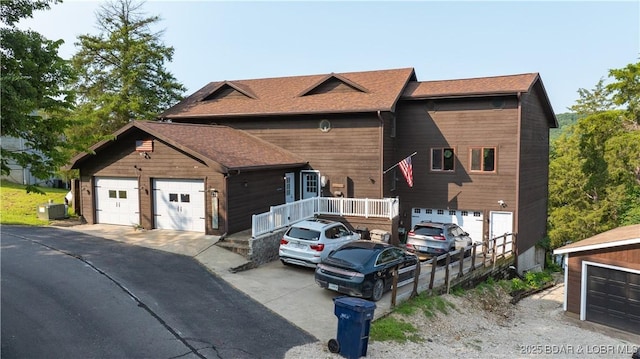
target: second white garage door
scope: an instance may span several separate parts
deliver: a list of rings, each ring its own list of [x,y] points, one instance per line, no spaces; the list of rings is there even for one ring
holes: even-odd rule
[[[467,232],[474,242],[482,242],[483,238],[483,214],[479,211],[453,210],[422,208],[413,208],[412,213],[412,227],[416,224],[422,221],[427,221],[449,223],[456,223]]]
[[[173,179],[154,179],[154,208],[155,228],[160,229],[169,229],[187,231],[205,232],[205,225],[204,182],[201,180]]]

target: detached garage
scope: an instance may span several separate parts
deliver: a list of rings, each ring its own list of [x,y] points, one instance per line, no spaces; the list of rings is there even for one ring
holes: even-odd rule
[[[565,295],[564,308],[567,312],[579,315],[580,319],[605,325],[636,334],[640,334],[640,225],[633,225],[614,229],[566,246],[556,249],[553,254],[565,255]]]

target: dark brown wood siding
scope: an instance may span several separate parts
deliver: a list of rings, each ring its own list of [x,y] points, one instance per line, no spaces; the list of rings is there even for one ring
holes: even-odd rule
[[[519,243],[518,248],[521,253],[537,244],[546,234],[548,194],[549,160],[549,120],[543,111],[543,105],[541,101],[543,94],[538,82],[529,93],[523,94],[521,99],[522,115],[520,138],[520,162],[519,171],[518,210],[516,219]]]
[[[284,178],[285,170],[264,170],[266,171],[243,172],[237,175],[228,176],[227,191],[229,197],[228,206],[228,215],[230,219],[228,231],[230,234],[251,228],[252,220],[252,215],[268,212],[271,206],[279,205],[285,203],[284,182]]]
[[[80,170],[81,177],[80,186],[82,213],[85,220],[92,224],[96,223],[95,210],[94,184],[95,177],[105,177],[134,178],[138,180],[139,193],[140,223],[143,228],[150,229],[154,228],[153,209],[153,198],[152,183],[154,178],[173,179],[199,179],[204,181],[206,192],[214,188],[219,191],[220,200],[220,230],[212,230],[211,225],[211,196],[208,192],[205,199],[206,227],[206,232],[210,234],[220,234],[225,227],[226,207],[224,200],[227,196],[225,192],[225,181],[223,175],[213,170],[202,161],[175,148],[155,138],[153,151],[148,153],[148,158],[135,151],[135,140],[150,139],[150,136],[140,131],[135,131],[119,138],[108,147],[98,153],[81,165]]]
[[[640,244],[632,245],[609,248],[589,251],[570,253],[568,263],[568,283],[565,289],[567,292],[567,311],[573,313],[580,314],[582,267],[582,262],[587,261],[605,264],[638,270],[640,270]]]
[[[344,183],[349,189],[345,196],[361,198],[382,198],[381,170],[380,129],[381,123],[376,113],[358,115],[354,114],[317,116],[262,117],[242,119],[214,119],[216,123],[244,130],[258,137],[292,152],[309,161],[310,168],[321,172],[327,179],[328,183]],[[330,120],[331,129],[325,133],[319,129],[319,122],[324,119]],[[323,195],[331,195],[331,191],[327,191]]]
[[[413,159],[414,188],[409,188],[400,173],[397,185],[397,193],[401,199],[401,225],[410,225],[412,207],[429,208],[456,209],[483,211],[487,219],[489,210],[501,210],[497,200],[503,200],[510,206],[506,210],[515,211],[517,167],[518,109],[516,96],[493,98],[403,101],[398,105],[397,118],[397,154],[418,153]],[[496,172],[470,172],[470,147],[495,147],[497,152]],[[456,159],[454,172],[434,172],[430,170],[431,162],[431,150],[435,147],[445,147],[454,148]]]

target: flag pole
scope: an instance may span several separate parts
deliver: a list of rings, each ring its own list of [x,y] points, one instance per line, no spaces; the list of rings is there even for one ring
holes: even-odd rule
[[[401,161],[398,162],[394,165],[387,169],[388,170],[383,171],[383,174],[385,174],[394,168],[398,166]],[[418,153],[416,152],[415,152],[410,155],[407,157],[412,157]],[[404,159],[403,157],[403,160],[407,158],[406,156]]]

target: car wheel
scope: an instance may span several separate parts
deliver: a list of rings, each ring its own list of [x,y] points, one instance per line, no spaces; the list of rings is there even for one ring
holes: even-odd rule
[[[374,284],[373,286],[371,299],[374,301],[377,301],[381,299],[384,292],[384,281],[381,279],[377,279]]]

